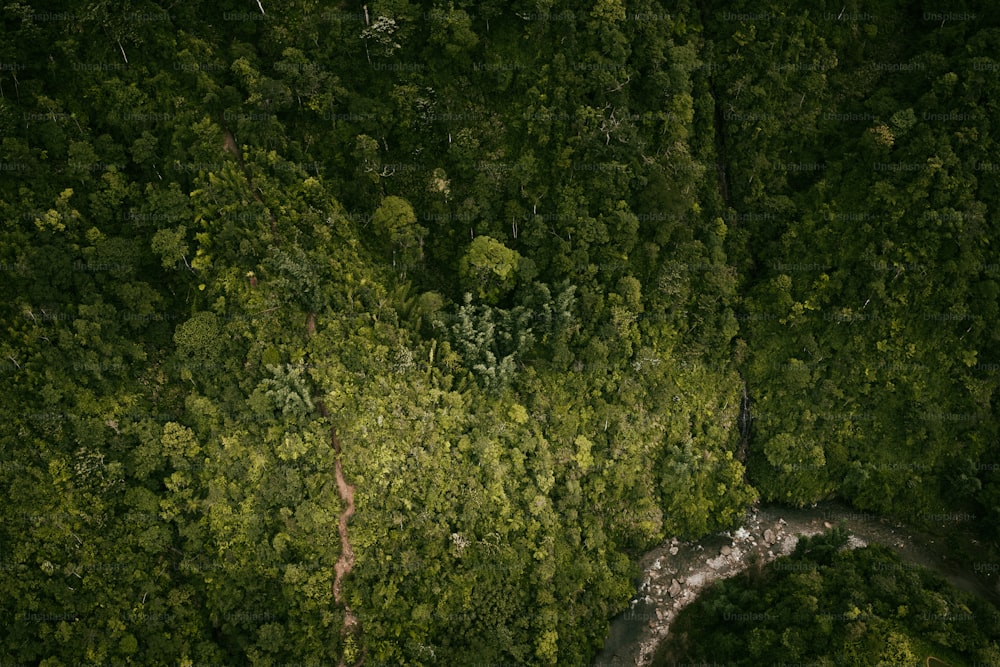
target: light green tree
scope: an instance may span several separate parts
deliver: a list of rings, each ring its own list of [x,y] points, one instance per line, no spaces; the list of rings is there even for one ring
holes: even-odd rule
[[[401,263],[405,268],[415,264],[423,259],[423,243],[428,230],[417,223],[417,217],[409,201],[397,196],[387,196],[374,213],[372,221],[376,231],[391,249],[394,267]]]
[[[190,250],[185,240],[186,228],[183,224],[175,228],[163,228],[154,233],[151,242],[152,251],[160,256],[163,268],[171,268],[181,261],[188,265],[187,256]]]
[[[479,236],[474,239],[460,261],[459,272],[462,279],[464,288],[474,293],[486,303],[495,304],[517,284],[518,269],[522,259],[520,254],[508,248],[504,244],[489,236]]]

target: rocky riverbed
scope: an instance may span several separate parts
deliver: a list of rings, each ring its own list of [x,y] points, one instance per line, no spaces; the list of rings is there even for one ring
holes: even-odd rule
[[[644,555],[639,564],[643,574],[636,593],[626,611],[613,620],[604,648],[591,664],[595,666],[649,665],[658,644],[668,634],[671,623],[681,609],[695,599],[703,588],[715,581],[735,575],[755,560],[767,562],[793,551],[801,535],[809,536],[821,533],[835,525],[844,525],[851,533],[849,546],[854,548],[876,543],[892,548],[909,561],[938,570],[955,586],[995,599],[996,591],[948,558],[948,548],[932,536],[919,533],[874,515],[854,512],[836,503],[825,503],[811,509],[798,509],[767,506],[751,508],[740,529],[710,536],[694,542],[668,541]]]

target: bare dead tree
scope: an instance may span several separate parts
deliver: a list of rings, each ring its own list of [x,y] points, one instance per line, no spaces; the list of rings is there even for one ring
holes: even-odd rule
[[[616,86],[608,89],[604,92],[617,92],[621,91],[624,86],[629,84],[631,79],[630,75],[626,75],[626,80],[623,82],[619,82],[617,78],[615,80]]]

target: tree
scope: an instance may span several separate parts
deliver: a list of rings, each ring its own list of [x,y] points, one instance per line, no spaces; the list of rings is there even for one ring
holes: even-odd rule
[[[404,270],[417,266],[423,259],[423,243],[428,230],[417,223],[417,217],[409,202],[399,196],[388,196],[383,199],[373,216],[372,223],[376,231],[391,250],[393,267],[400,263]]]
[[[177,347],[177,354],[181,364],[181,378],[187,380],[192,380],[194,376],[193,370],[202,372],[197,375],[205,383],[210,383],[212,377],[216,372],[216,367],[223,349],[221,336],[222,332],[218,317],[211,311],[200,311],[178,326],[173,337]]]
[[[459,272],[465,289],[472,291],[478,298],[489,304],[495,304],[517,284],[518,270],[522,261],[520,254],[508,248],[502,243],[488,236],[479,236],[473,240],[460,261]]]
[[[160,229],[152,236],[151,245],[153,252],[160,256],[163,268],[174,268],[180,260],[190,268],[187,258],[190,249],[185,241],[186,228],[183,224],[175,228],[166,228]]]
[[[453,58],[466,53],[477,46],[479,39],[472,29],[472,19],[464,9],[455,9],[453,2],[449,2],[446,9],[435,9],[429,14],[433,23],[430,43],[436,47],[443,47],[446,53]]]
[[[367,44],[370,40],[373,45],[375,53],[380,56],[387,57],[392,56],[402,45],[397,41],[396,34],[398,30],[398,25],[395,19],[387,16],[382,15],[377,17],[361,31],[361,37]]]

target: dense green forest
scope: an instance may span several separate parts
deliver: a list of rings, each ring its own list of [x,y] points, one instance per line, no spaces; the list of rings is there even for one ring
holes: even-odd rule
[[[698,664],[748,665],[776,664],[845,665],[855,666],[924,665],[930,655],[949,665],[1000,665],[1000,613],[994,606],[969,593],[960,593],[935,573],[905,561],[884,547],[872,546],[857,550],[843,549],[849,536],[836,528],[827,534],[800,539],[793,554],[763,566],[751,567],[741,575],[717,583],[678,615],[668,640],[660,646],[653,665]]]
[[[637,555],[669,536],[694,537],[732,527],[758,497],[803,505],[831,495],[924,524],[974,523],[995,546],[1000,532],[1000,459],[994,410],[998,360],[995,162],[1000,31],[985,2],[941,22],[929,4],[815,2],[783,7],[744,3],[414,1],[165,3],[5,3],[0,14],[0,277],[0,392],[3,402],[0,527],[0,662],[44,665],[109,664],[585,664],[632,593]],[[342,588],[357,624],[344,632],[345,610],[332,593],[343,502],[333,473],[337,459],[356,493],[349,529],[355,563]]]
[[[724,140],[734,208],[748,220],[740,250],[730,245],[728,255],[740,274],[741,331],[749,350],[743,371],[756,400],[755,445],[749,463],[752,480],[765,498],[804,504],[836,492],[863,509],[903,515],[918,522],[948,525],[974,518],[995,535],[1000,527],[996,397],[998,370],[998,257],[996,248],[998,167],[993,137],[998,120],[998,16],[986,7],[952,2],[944,15],[929,3],[897,3],[795,12],[737,2],[728,12],[765,12],[770,21],[725,21],[726,12],[713,14],[711,56],[720,69],[714,83],[726,127]]]

